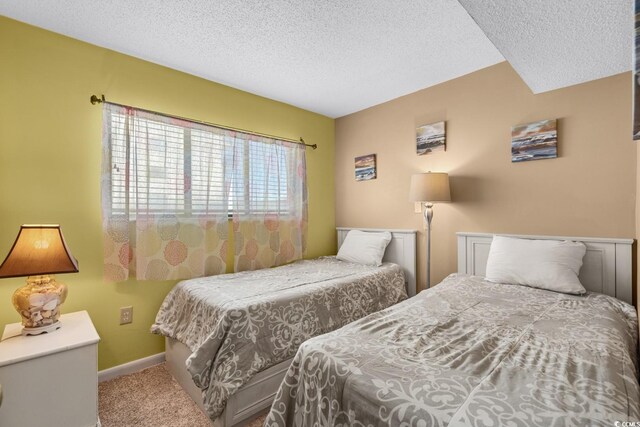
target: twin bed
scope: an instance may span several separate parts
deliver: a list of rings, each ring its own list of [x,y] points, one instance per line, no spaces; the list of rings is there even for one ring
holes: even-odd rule
[[[300,344],[309,338],[334,330],[360,318],[395,304],[415,294],[416,230],[367,230],[390,233],[390,239],[379,267],[341,261],[331,257],[296,262],[283,267],[182,281],[170,292],[159,311],[152,332],[165,336],[167,366],[174,377],[206,414],[220,427],[236,425],[269,407]],[[342,245],[350,229],[339,228],[337,244]]]
[[[637,317],[631,303],[631,240],[562,238],[585,243],[586,250],[579,278],[589,292],[581,297],[536,288],[490,282],[483,279],[493,235],[458,233],[458,271],[440,284],[407,300],[403,295],[412,291],[399,276],[415,278],[415,232],[399,233],[385,254],[404,267],[385,265],[365,272],[348,266],[350,281],[338,285],[334,277],[321,282],[297,280],[296,292],[285,290],[289,297],[283,305],[262,296],[247,296],[250,307],[262,308],[262,313],[289,312],[300,315],[285,324],[303,326],[282,336],[291,337],[288,347],[268,345],[263,354],[272,354],[273,366],[266,368],[255,349],[262,345],[250,328],[238,329],[254,359],[233,351],[221,362],[201,356],[200,347],[208,345],[218,351],[225,345],[237,345],[228,339],[234,326],[216,332],[210,324],[196,322],[188,335],[173,332],[174,338],[167,338],[167,362],[173,374],[198,403],[203,398],[193,381],[219,391],[204,395],[205,408],[218,425],[232,425],[273,404],[265,425],[269,426],[392,425],[611,425],[615,421],[640,421],[637,373]],[[314,287],[334,290],[334,297],[320,298],[327,311],[317,318],[333,319],[325,329],[305,327],[304,314],[312,310],[303,304],[297,312],[294,307],[310,297],[300,289]],[[247,323],[236,319],[253,318],[237,308],[229,311],[228,325]],[[353,310],[375,295],[383,301],[368,303],[367,310]],[[221,293],[228,307],[239,295]],[[345,311],[343,302],[367,294]],[[274,332],[273,323],[265,322],[262,328]],[[267,341],[274,343],[279,335],[270,333]],[[204,376],[200,368],[214,366]],[[330,258],[313,262],[337,263]],[[319,267],[335,271],[334,264]],[[171,330],[155,331],[171,336]],[[215,366],[223,366],[214,376]]]

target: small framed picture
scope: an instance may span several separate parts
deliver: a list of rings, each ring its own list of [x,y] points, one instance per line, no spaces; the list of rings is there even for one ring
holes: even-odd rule
[[[512,162],[520,162],[534,160],[557,158],[557,134],[556,119],[551,119],[531,123],[514,126],[512,129],[512,139],[511,146]]]
[[[423,155],[445,150],[445,121],[434,123],[418,127],[416,133],[416,146],[418,155]]]
[[[376,154],[370,154],[365,156],[355,157],[355,175],[356,181],[362,181],[376,179],[377,175],[376,166]]]

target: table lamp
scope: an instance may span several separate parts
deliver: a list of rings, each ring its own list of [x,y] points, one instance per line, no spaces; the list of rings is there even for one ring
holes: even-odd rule
[[[429,172],[427,173],[413,174],[411,178],[410,191],[410,200],[414,202],[423,202],[425,207],[424,215],[427,225],[427,288],[430,288],[430,269],[431,235],[431,223],[433,216],[433,202],[451,202],[451,197],[450,192],[449,177],[447,173],[435,173]]]
[[[79,271],[77,261],[71,254],[66,244],[59,225],[22,225],[15,241],[5,260],[0,266],[0,278],[20,277],[27,276],[26,285],[17,289],[13,295],[12,301],[15,308],[22,317],[23,335],[36,335],[47,332],[51,332],[61,327],[59,320],[61,304],[65,301],[67,293],[67,287],[63,284],[56,281],[53,274],[62,273],[74,273]]]

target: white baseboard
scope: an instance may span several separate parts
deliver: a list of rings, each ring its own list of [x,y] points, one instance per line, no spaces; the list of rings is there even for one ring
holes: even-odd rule
[[[125,375],[131,374],[147,368],[165,362],[165,353],[163,352],[157,354],[133,361],[127,363],[103,370],[98,372],[98,381],[101,382],[113,379]]]

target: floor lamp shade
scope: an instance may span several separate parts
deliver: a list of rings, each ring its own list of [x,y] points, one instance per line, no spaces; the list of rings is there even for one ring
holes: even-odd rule
[[[431,223],[433,216],[433,202],[450,202],[451,198],[449,181],[449,177],[447,173],[435,173],[429,172],[427,173],[413,174],[411,178],[410,191],[409,200],[415,202],[423,202],[425,206],[424,216],[427,227],[426,284],[428,289],[430,286],[430,263],[431,241]]]
[[[0,267],[0,278],[28,276],[26,285],[16,290],[12,300],[14,306],[21,316],[24,328],[23,333],[30,335],[53,331],[61,326],[58,320],[60,313],[60,306],[66,298],[67,290],[65,285],[56,281],[52,274],[78,272],[78,264],[76,260],[71,254],[66,244],[59,225],[23,225],[8,255]]]
[[[450,192],[449,177],[447,173],[437,173],[429,172],[427,173],[413,174],[411,178],[410,193],[410,200],[416,202],[416,201],[425,202],[451,202],[451,197]]]

